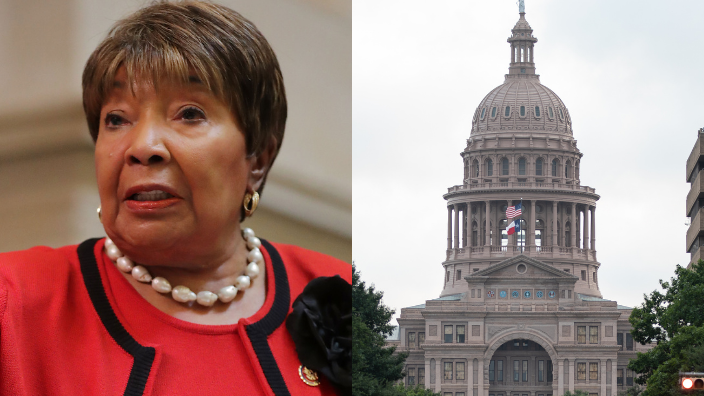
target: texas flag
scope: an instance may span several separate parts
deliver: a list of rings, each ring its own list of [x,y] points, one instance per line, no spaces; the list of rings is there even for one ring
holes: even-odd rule
[[[509,224],[507,230],[507,234],[510,235],[520,232],[520,219],[516,219]]]

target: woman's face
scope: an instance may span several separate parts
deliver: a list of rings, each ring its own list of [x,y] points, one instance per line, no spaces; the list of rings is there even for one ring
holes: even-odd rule
[[[107,233],[129,257],[140,262],[155,265],[206,259],[231,252],[238,241],[240,209],[247,187],[258,189],[252,170],[257,166],[255,157],[247,157],[244,135],[229,108],[197,80],[184,85],[161,83],[156,91],[150,83],[136,83],[131,90],[127,83],[126,72],[122,67],[117,73],[114,86],[102,107],[99,133],[95,150],[95,163],[102,210],[102,221]]]

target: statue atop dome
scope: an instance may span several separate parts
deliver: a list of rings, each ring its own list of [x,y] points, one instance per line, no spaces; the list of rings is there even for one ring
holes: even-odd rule
[[[525,7],[524,0],[520,0],[518,1],[519,9],[519,13],[525,13]]]

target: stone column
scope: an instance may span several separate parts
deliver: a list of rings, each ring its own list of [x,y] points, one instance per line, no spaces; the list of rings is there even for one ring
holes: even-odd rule
[[[581,210],[583,219],[583,223],[582,244],[582,248],[585,250],[589,249],[588,248],[588,242],[587,238],[588,232],[588,224],[587,211],[587,207],[586,205]]]
[[[595,206],[591,206],[590,209],[591,213],[590,214],[591,227],[590,228],[590,238],[591,250],[595,251],[595,239],[596,241],[595,234]]]
[[[448,250],[452,248],[452,212],[453,208],[452,206],[448,206],[448,225],[447,244],[447,248]]]
[[[530,62],[533,63],[534,63],[534,46],[532,43],[530,46]]]
[[[601,359],[600,362],[600,374],[601,378],[600,379],[600,383],[601,389],[600,394],[605,395],[606,395],[606,360]]]
[[[570,233],[571,243],[571,247],[574,248],[576,244],[576,229],[577,229],[579,225],[576,221],[576,205],[575,203],[571,203],[571,228]]]
[[[478,380],[478,395],[485,395],[484,388],[484,379],[483,372],[484,374],[483,358],[479,358],[478,361],[478,368],[477,372]]]
[[[553,201],[552,204],[552,244],[554,254],[556,249],[557,251],[558,246],[557,227],[557,209],[558,201]],[[449,245],[449,241],[448,244],[448,249],[450,248]],[[449,235],[449,230],[448,232],[448,237]]]
[[[568,359],[569,369],[569,391],[573,393],[574,393],[574,382],[576,373],[575,360],[576,359]],[[437,364],[436,366],[436,372],[437,370]]]
[[[464,228],[464,236],[465,246],[467,247],[471,246],[471,203],[467,203],[465,207]]]
[[[491,233],[490,224],[490,201],[486,200],[488,201],[485,201],[486,209],[486,219],[485,217],[486,225],[486,229],[485,234],[486,232],[486,237],[485,246],[489,247],[490,245],[490,231]],[[490,248],[487,252],[488,253],[490,252]]]
[[[564,359],[559,359],[557,362],[558,376],[557,395],[564,395],[565,391],[564,390]]]
[[[531,251],[535,251],[535,233],[536,221],[535,217],[536,204],[536,200],[531,200],[531,206],[530,223],[527,228],[531,231],[528,234],[528,238],[530,249]]]
[[[618,361],[617,357],[614,359],[612,359],[611,380],[610,387],[611,385],[611,394],[612,396],[616,396],[617,390],[618,390],[617,385],[617,373]]]
[[[458,204],[454,204],[454,247],[455,249],[459,248],[459,209],[460,209]],[[573,211],[574,213],[574,208]]]

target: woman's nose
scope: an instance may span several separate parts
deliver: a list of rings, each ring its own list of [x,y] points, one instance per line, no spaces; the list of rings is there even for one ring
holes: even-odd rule
[[[125,159],[126,163],[131,164],[152,165],[169,162],[171,157],[170,153],[165,143],[164,138],[165,128],[157,123],[146,120],[142,120],[135,125],[130,132],[131,139],[129,148],[125,152]]]

